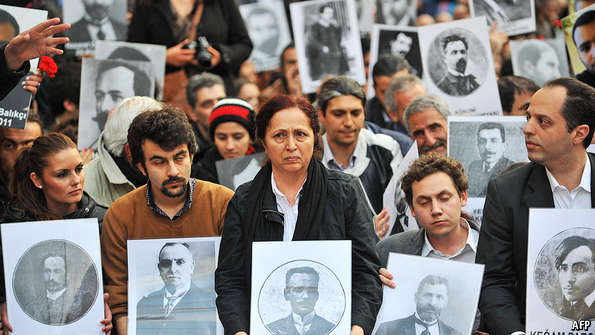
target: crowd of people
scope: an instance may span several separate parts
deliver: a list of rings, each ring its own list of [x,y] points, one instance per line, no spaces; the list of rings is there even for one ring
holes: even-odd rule
[[[518,335],[525,332],[528,224],[529,208],[592,208],[595,204],[592,193],[595,155],[587,152],[595,129],[595,8],[580,17],[571,32],[585,70],[574,78],[557,78],[540,84],[512,74],[509,40],[550,37],[560,32],[556,22],[569,11],[564,0],[535,0],[537,31],[511,37],[491,26],[490,41],[503,114],[527,116],[523,131],[529,163],[516,164],[490,152],[492,143],[505,141],[502,125],[487,124],[476,131],[487,157],[465,171],[463,164],[447,156],[449,105],[439,96],[430,94],[409,63],[399,52],[381,55],[371,69],[374,97],[367,100],[367,86],[343,75],[325,78],[316,93],[305,94],[301,87],[296,47],[292,42],[281,51],[278,70],[257,73],[248,58],[254,49],[235,0],[129,0],[127,41],[163,45],[167,48],[165,87],[155,87],[155,96],[114,97],[107,80],[105,90],[115,105],[105,110],[104,128],[96,141],[97,151],[77,148],[81,59],[61,46],[73,40],[75,27],[53,18],[18,34],[0,46],[0,100],[28,74],[24,88],[34,94],[25,129],[0,128],[0,221],[5,223],[97,217],[100,233],[105,319],[100,320],[104,333],[128,334],[128,240],[221,236],[214,286],[217,296],[200,302],[204,308],[215,308],[227,335],[249,334],[253,241],[351,240],[351,335],[371,334],[382,302],[382,286],[394,287],[398,274],[386,270],[390,252],[486,265],[474,330],[476,334]],[[214,326],[207,326],[180,300],[199,291],[190,282],[179,284],[166,275],[186,266],[194,271],[195,264],[184,260],[190,247],[180,243],[166,244],[159,253],[159,267],[165,290],[155,292],[158,325],[137,329],[139,334],[215,334]],[[576,290],[564,291],[564,315],[573,320],[595,319],[595,240],[565,241],[556,263],[561,281],[575,271],[576,249],[587,254],[581,275],[588,276]],[[327,334],[329,326],[315,314],[314,305],[318,299],[318,277],[310,268],[287,274],[286,300],[294,299],[290,282],[309,279],[315,282],[304,294],[315,303],[294,310],[288,319],[271,327],[280,334]],[[383,196],[394,174],[412,146],[420,154],[399,182],[406,201],[402,209],[411,213],[419,229],[409,229],[398,220],[392,227]],[[234,191],[221,185],[216,162],[263,152],[268,158],[256,174]],[[409,322],[419,335],[457,334],[439,319],[442,304],[415,299],[435,313],[417,313],[409,319],[381,323],[376,334],[392,334]],[[407,24],[425,25],[470,17],[469,2],[419,0],[416,17],[403,18]],[[46,280],[47,308],[39,313],[50,323],[66,322],[68,313],[58,303],[65,286],[65,276]],[[59,69],[54,79],[31,72],[29,60],[46,55],[55,56]],[[462,209],[473,194],[486,197],[482,222],[477,222]],[[3,335],[19,329],[7,313],[4,274],[1,270],[1,318]],[[200,36],[208,38],[209,65],[199,64],[199,50],[185,47]],[[65,272],[65,258],[50,256],[43,263],[44,271]],[[466,60],[467,40],[446,41],[444,46]],[[432,287],[447,286],[440,277],[429,277],[420,283],[416,295]],[[28,5],[60,14],[53,1],[32,1]],[[470,74],[457,89],[473,91],[478,85]],[[487,188],[474,183],[476,175],[492,175]],[[364,60],[370,60],[369,39],[362,38]],[[348,62],[332,61],[315,66],[348,67]],[[594,1],[575,1],[576,9],[589,7]],[[107,34],[118,36],[117,24],[108,24]],[[87,30],[104,39],[102,27]],[[377,8],[390,8],[390,1],[377,1]],[[453,72],[447,72],[453,82],[461,79]],[[91,0],[83,0],[85,6],[99,6]],[[319,40],[322,49],[334,41]]]

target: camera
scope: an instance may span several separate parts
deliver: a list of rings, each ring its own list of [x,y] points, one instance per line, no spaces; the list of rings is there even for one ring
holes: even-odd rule
[[[195,59],[198,61],[199,65],[203,67],[210,68],[212,64],[212,57],[211,53],[207,50],[209,46],[209,42],[205,36],[199,36],[196,41],[192,41],[183,46],[184,49],[191,49],[196,51],[195,55]]]

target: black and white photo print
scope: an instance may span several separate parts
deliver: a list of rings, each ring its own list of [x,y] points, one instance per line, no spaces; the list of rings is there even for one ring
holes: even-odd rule
[[[480,17],[482,16],[486,18],[490,27],[496,21],[498,21],[498,29],[504,31],[508,36],[534,32],[536,28],[535,13],[535,7],[534,0],[469,0],[470,13],[472,17]]]
[[[252,41],[253,47],[250,59],[254,64],[257,72],[273,70],[279,66],[280,55],[285,47],[291,42],[291,38],[283,1],[281,0],[271,0],[271,1],[240,5],[239,9],[242,16],[250,37]]]
[[[424,26],[418,28],[424,73],[423,80],[427,93],[440,95],[449,104],[451,115],[502,115],[502,113],[491,52],[487,25],[484,18],[474,18]]]
[[[476,313],[484,266],[479,264],[473,264],[418,256],[390,253],[387,266],[388,271],[395,275],[396,289],[384,285],[383,302],[376,323],[373,335],[412,334],[424,333],[427,334],[454,335],[471,334],[476,317]]]
[[[47,19],[47,11],[38,10],[11,6],[0,5],[0,42],[7,42],[22,32],[27,30]],[[23,88],[23,83],[26,81],[27,75],[21,79],[19,84],[12,89],[4,99],[0,100],[0,127],[4,127],[24,129],[28,113],[32,95]],[[30,60],[30,72],[34,72],[38,65],[39,59]]]
[[[235,191],[239,186],[254,179],[254,178],[264,164],[267,157],[264,152],[254,154],[230,159],[219,160],[215,163],[219,182],[219,184],[227,187]]]
[[[527,306],[526,321],[527,331],[538,332],[578,332],[591,333],[595,327],[580,321],[595,321],[595,229],[592,225],[595,219],[595,209],[545,209],[531,208],[529,214],[527,280]]]
[[[417,0],[376,0],[376,23],[398,26],[410,26],[415,25],[415,21],[417,16]]]
[[[66,35],[70,38],[70,42],[66,44],[66,48],[84,50],[85,53],[93,53],[93,42],[100,40],[125,41],[127,34],[127,23],[126,19],[127,7],[127,0],[63,0],[62,4],[64,23],[71,23],[71,29],[66,31]]]
[[[357,81],[363,85],[365,81],[364,66],[354,1],[350,0],[313,0],[290,4],[293,33],[295,41],[303,92],[308,93],[314,93],[322,81],[330,75],[334,76],[345,75]]]
[[[533,80],[537,85],[542,86],[548,81],[556,78],[569,76],[569,70],[564,40],[558,39],[549,39],[541,40],[534,39],[530,40],[524,40],[510,41],[510,45],[513,71],[515,75],[524,77]]]
[[[468,197],[485,198],[488,182],[516,162],[527,162],[528,160],[523,129],[526,122],[525,117],[518,116],[484,117],[471,117],[453,116],[448,118],[448,156],[459,161],[463,164],[469,182]]]
[[[97,219],[85,219],[29,222],[14,224],[2,224],[1,229],[7,304],[9,320],[16,331],[23,334],[99,334],[102,326],[99,321],[104,318],[103,284],[101,274],[101,261],[99,251],[99,229]]]
[[[222,334],[221,329],[218,330],[214,285],[214,274],[219,246],[220,237],[157,239],[128,240],[128,271],[129,275],[128,290],[128,335],[175,335],[182,334],[211,335]]]
[[[314,334],[318,335],[339,334],[346,334],[350,332],[351,296],[351,241],[296,241],[294,242],[257,242],[253,243],[251,318],[250,333],[279,335],[292,334]]]
[[[81,76],[81,89],[79,119],[78,149],[92,148],[96,151],[98,139],[112,110],[116,108],[125,98],[136,96],[143,96],[154,97],[155,83],[151,62],[142,61],[130,61],[118,59],[112,60],[99,60],[87,58],[83,58]]]
[[[155,83],[155,95],[157,99],[161,99],[163,94],[166,62],[166,47],[162,45],[158,45],[137,43],[113,41],[96,41],[95,46],[95,51],[94,58],[100,60],[118,60],[151,62]]]

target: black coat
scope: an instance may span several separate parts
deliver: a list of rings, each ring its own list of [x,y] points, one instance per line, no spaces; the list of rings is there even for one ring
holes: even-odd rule
[[[318,240],[352,240],[352,307],[351,324],[361,326],[367,334],[371,334],[382,299],[382,289],[377,270],[380,266],[374,246],[376,241],[376,236],[373,230],[372,214],[363,198],[362,190],[355,178],[341,172],[328,170],[328,181],[327,199],[324,211],[324,223],[318,232]],[[225,329],[225,334],[234,334],[238,331],[249,331],[250,325],[251,269],[251,248],[245,249],[244,223],[240,218],[247,211],[254,211],[254,208],[248,208],[249,198],[255,196],[249,192],[252,181],[239,187],[228,205],[220,249],[218,267],[215,274],[215,285],[217,293],[217,306],[220,319]],[[269,228],[268,236],[257,236],[253,241],[281,241],[283,237],[283,220],[281,216],[272,212],[277,212],[276,200],[272,197],[264,200],[263,208],[259,209]],[[303,240],[304,238],[295,234],[292,240]]]
[[[238,8],[234,0],[206,1],[200,22],[197,28],[197,36],[205,36],[211,45],[220,52],[222,56],[220,65],[208,71],[223,76],[227,86],[230,79],[237,76],[241,65],[250,55],[252,48],[252,43]],[[176,40],[168,22],[173,15],[169,5],[169,0],[157,0],[155,4],[150,6],[138,4],[135,10],[134,15],[128,28],[128,42],[148,43],[163,45],[169,48],[178,44],[184,40]],[[165,72],[170,73],[181,69],[167,64]]]
[[[516,331],[524,331],[526,306],[527,252],[529,208],[554,208],[553,196],[544,166],[532,162],[523,166],[501,175],[491,180],[488,185],[476,258],[476,263],[485,264],[485,268],[479,305],[482,315],[482,321],[488,333],[496,335],[509,335]],[[595,155],[588,154],[591,166],[591,174],[595,177]],[[591,206],[595,207],[595,195],[591,192]],[[595,189],[595,178],[591,177],[591,190]]]
[[[18,71],[13,71],[9,69],[6,61],[5,54],[5,48],[7,44],[3,44],[0,48],[0,100],[4,99],[5,96],[19,83],[20,79],[28,73],[30,68],[30,64],[28,61],[24,63]]]

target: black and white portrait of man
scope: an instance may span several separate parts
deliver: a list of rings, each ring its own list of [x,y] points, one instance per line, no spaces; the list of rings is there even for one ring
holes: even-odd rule
[[[427,275],[420,282],[414,296],[415,302],[415,310],[410,316],[403,318],[381,323],[375,335],[406,334],[461,335],[461,332],[448,325],[440,319],[441,312],[448,306],[449,296],[449,287],[448,280],[443,277],[435,275]]]
[[[445,94],[456,96],[465,96],[470,94],[480,86],[475,75],[472,74],[467,71],[469,43],[465,37],[457,34],[454,34],[444,37],[441,42],[442,50],[442,58],[448,72],[438,81],[437,85]]]
[[[512,41],[510,46],[511,50],[513,70],[514,74],[520,76],[533,80],[537,85],[542,86],[548,81],[563,76],[568,76],[568,65],[563,41],[554,39],[548,40],[532,40]]]
[[[71,43],[89,42],[99,40],[126,40],[127,28],[125,17],[125,9],[126,1],[118,0],[65,0],[63,4],[65,15],[68,19],[64,21],[71,23],[71,28],[67,33]],[[124,10],[120,14],[118,9]],[[111,13],[117,13],[120,15],[114,15]],[[78,17],[75,15],[78,11]],[[80,9],[82,3],[82,11]]]
[[[215,335],[216,314],[215,309],[215,296],[214,292],[201,289],[191,281],[195,271],[196,263],[188,243],[168,242],[161,247],[156,266],[163,284],[161,288],[141,298],[136,307],[136,335],[196,334]]]
[[[318,273],[314,268],[305,266],[289,269],[286,274],[286,284],[283,292],[285,300],[291,305],[291,313],[284,318],[278,320],[266,325],[267,329],[274,335],[297,334],[325,335],[330,333],[335,328],[335,324],[316,314],[315,307],[319,299],[319,295],[318,288],[320,277]]]
[[[389,25],[404,26],[412,25],[415,23],[417,2],[414,0],[376,0],[376,22]]]
[[[421,78],[423,73],[422,61],[419,46],[419,39],[415,28],[378,26],[378,55],[387,54],[399,55],[405,58],[411,66],[410,73],[415,75]],[[371,58],[371,65],[375,64],[376,60]],[[372,38],[375,38],[374,33],[377,27],[373,32]]]
[[[86,314],[94,304],[98,294],[98,288],[97,271],[89,256],[84,250],[68,241],[60,240],[51,240],[38,243],[32,247],[24,254],[16,267],[12,285],[18,302],[24,312],[32,319],[45,325],[61,326],[70,324],[78,320]]]

